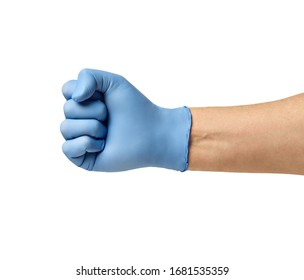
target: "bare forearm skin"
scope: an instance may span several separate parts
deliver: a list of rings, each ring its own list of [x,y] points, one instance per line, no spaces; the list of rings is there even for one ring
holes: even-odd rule
[[[266,103],[242,106],[228,107],[220,107],[190,108],[192,115],[192,125],[190,137],[189,152],[189,170],[222,171],[268,173],[279,173],[304,174],[304,94],[300,94],[285,99]]]

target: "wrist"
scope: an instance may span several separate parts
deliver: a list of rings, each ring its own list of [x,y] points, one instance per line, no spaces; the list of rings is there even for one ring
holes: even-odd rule
[[[190,136],[189,143],[189,170],[204,170],[208,171],[215,170],[221,170],[223,167],[222,157],[224,153],[228,148],[229,144],[223,137],[224,131],[218,127],[217,123],[220,118],[214,108],[209,108],[190,108],[192,116],[192,123]],[[230,152],[232,147],[229,147]]]

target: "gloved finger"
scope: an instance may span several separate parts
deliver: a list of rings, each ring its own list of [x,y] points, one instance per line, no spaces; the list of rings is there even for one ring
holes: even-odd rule
[[[87,69],[83,69],[85,70],[80,71],[76,88],[72,96],[73,99],[78,102],[81,102],[88,99],[93,95],[96,90],[104,94],[106,94],[109,89],[117,86],[119,83],[124,81],[124,78],[119,75],[99,70]]]
[[[60,129],[63,136],[66,140],[68,140],[82,136],[86,135],[91,137],[98,138],[105,138],[105,137],[107,133],[107,128],[100,122],[94,119],[86,120],[81,119],[77,120],[71,119],[65,119],[61,124]]]
[[[67,82],[62,86],[62,92],[66,100],[68,100],[72,98],[73,93],[75,90],[77,84],[77,80],[71,80]]]
[[[62,92],[66,100],[70,100],[71,99],[74,92],[77,86],[77,80],[71,80],[67,82],[62,86]],[[90,98],[92,100],[99,100],[103,101],[104,100],[103,95],[101,92],[97,91],[96,90]]]
[[[78,76],[78,80],[76,88],[72,96],[73,99],[77,102],[81,102],[86,100],[90,98],[94,93],[97,89],[97,82],[94,76],[90,71],[85,69],[80,72]]]
[[[98,100],[93,101],[89,100],[84,102],[79,103],[74,101],[75,100],[69,99],[64,105],[64,113],[66,118],[69,119],[95,119],[101,121],[105,121],[107,116],[107,111],[106,107],[104,103]]]
[[[92,153],[101,152],[103,149],[105,144],[105,140],[97,139],[92,138],[88,136],[83,136],[70,140],[68,140],[63,144],[62,149],[64,154],[70,159],[77,158],[83,155],[88,152],[88,153]]]
[[[88,99],[91,100],[99,100],[103,102],[104,102],[104,97],[102,93],[98,91],[95,91],[93,95]]]

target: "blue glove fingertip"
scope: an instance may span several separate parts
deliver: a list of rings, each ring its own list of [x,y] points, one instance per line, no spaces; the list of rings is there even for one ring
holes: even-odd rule
[[[66,100],[67,100],[71,99],[72,95],[75,90],[77,83],[77,81],[75,80],[71,80],[67,82],[62,86],[62,92]]]
[[[94,93],[97,88],[97,83],[94,76],[89,69],[85,69],[81,71],[80,72],[78,76],[77,85],[75,90],[72,95],[72,99],[77,102],[81,102],[86,100],[90,98]]]

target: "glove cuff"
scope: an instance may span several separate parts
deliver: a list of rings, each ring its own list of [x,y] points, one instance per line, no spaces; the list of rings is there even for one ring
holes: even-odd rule
[[[161,160],[156,165],[160,167],[177,170],[182,172],[188,170],[188,157],[189,141],[191,126],[191,113],[188,107],[184,106],[179,108],[173,109],[162,109],[162,117],[161,126],[162,136],[159,145],[160,149],[158,152],[158,158]]]
[[[190,133],[191,131],[192,117],[190,109],[186,106],[184,106],[184,108],[187,114],[187,129],[185,137],[184,154],[184,156],[185,166],[183,170],[180,170],[183,172],[187,170],[188,169],[188,165],[189,147]]]

